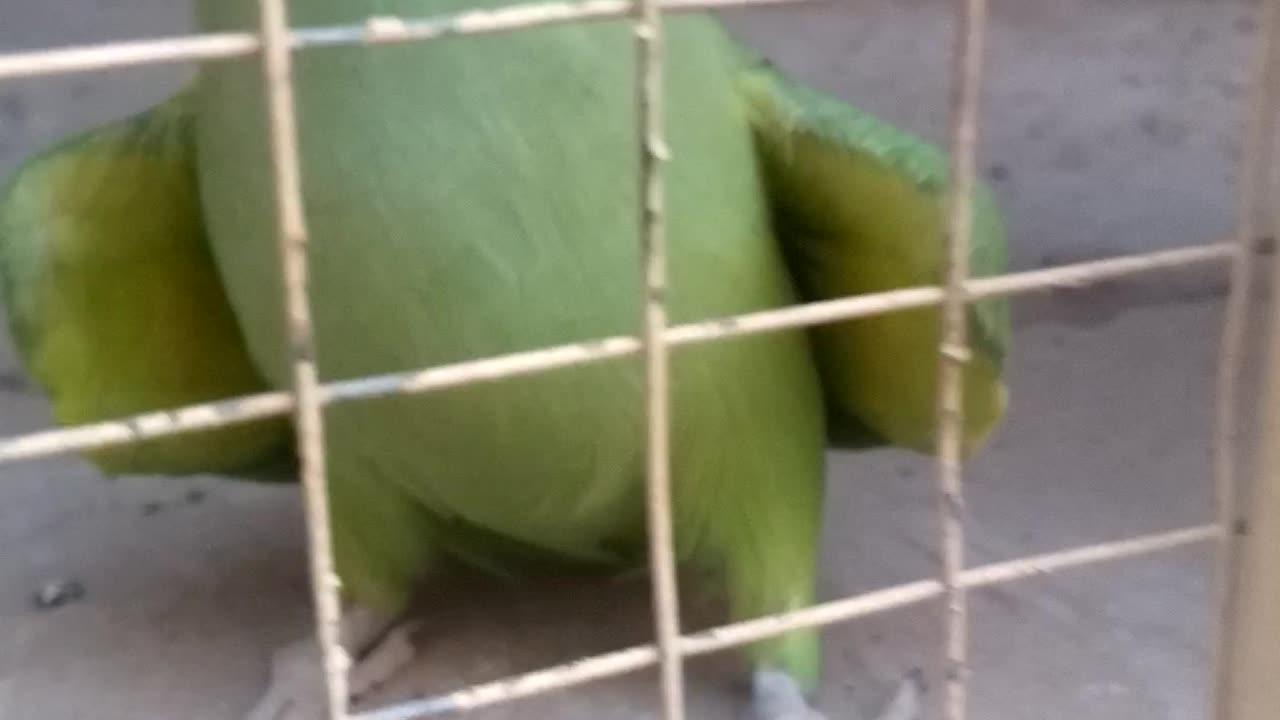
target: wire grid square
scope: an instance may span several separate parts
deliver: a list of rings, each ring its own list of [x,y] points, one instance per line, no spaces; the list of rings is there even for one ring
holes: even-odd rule
[[[661,167],[667,156],[661,125],[662,86],[661,14],[748,5],[787,4],[806,0],[608,0],[523,5],[430,18],[371,17],[361,25],[290,29],[283,0],[262,0],[260,33],[220,33],[0,55],[0,80],[166,62],[209,61],[260,54],[267,88],[279,240],[293,368],[294,388],[109,421],[0,439],[0,465],[293,413],[296,422],[304,483],[317,629],[324,650],[331,718],[346,718],[346,657],[338,642],[339,608],[327,509],[322,422],[324,405],[397,394],[414,394],[632,355],[642,357],[646,371],[648,468],[647,483],[657,642],[361,714],[366,720],[393,720],[464,711],[660,664],[665,718],[683,719],[682,658],[734,647],[803,627],[817,627],[929,600],[945,600],[945,720],[966,717],[967,590],[1093,563],[1162,551],[1205,541],[1218,541],[1219,647],[1214,667],[1219,713],[1224,682],[1230,582],[1237,514],[1235,494],[1239,380],[1258,224],[1272,162],[1280,1],[1265,2],[1242,156],[1236,230],[1232,237],[1196,247],[1133,255],[972,280],[968,279],[969,199],[974,186],[987,7],[986,0],[959,0],[951,82],[951,186],[948,193],[948,260],[943,284],[842,298],[669,327],[663,303],[666,269]],[[620,336],[411,371],[322,384],[317,379],[306,286],[306,236],[291,85],[291,53],[309,48],[350,44],[381,45],[512,31],[558,23],[622,18],[631,15],[640,56],[636,81],[643,198],[637,217],[643,231],[644,312],[640,337]],[[667,359],[670,347],[845,320],[941,304],[944,334],[939,347],[938,538],[942,561],[938,576],[802,609],[682,636],[676,611],[667,463]],[[1215,518],[1213,523],[971,568],[964,567],[959,441],[961,387],[957,376],[967,358],[964,311],[971,301],[1063,287],[1077,287],[1120,277],[1191,265],[1230,262],[1231,281],[1219,369],[1215,441]]]

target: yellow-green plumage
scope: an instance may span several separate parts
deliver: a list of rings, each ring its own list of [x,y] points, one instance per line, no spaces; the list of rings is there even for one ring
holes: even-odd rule
[[[937,148],[779,75],[773,69],[744,55],[753,68],[742,75],[742,86],[749,101],[773,210],[774,224],[805,299],[817,300],[942,283],[947,159]],[[812,333],[836,443],[856,447],[886,442],[928,453],[935,449],[936,373],[940,312],[936,306],[817,326]],[[969,314],[969,340],[976,351],[964,371],[964,450],[967,455],[980,448],[1003,415],[1007,394],[1001,378],[1009,330],[1008,305],[1000,299],[975,303]],[[970,257],[971,274],[980,277],[999,273],[1006,265],[1004,226],[989,189],[979,183],[974,200],[974,226]]]
[[[0,279],[18,352],[34,379],[49,392],[54,419],[63,426],[86,423],[261,391],[267,388],[250,361],[206,244],[191,152],[191,124],[176,101],[156,111],[57,146],[33,159],[6,189],[0,211]],[[105,473],[251,473],[277,463],[288,466],[290,432],[286,420],[272,419],[191,435],[93,451],[91,458]]]
[[[636,331],[641,314],[632,38],[625,22],[603,22],[392,48],[332,48],[302,53],[295,70],[320,374],[325,381],[407,369]],[[29,163],[0,207],[0,269],[25,361],[69,424],[288,384],[260,69],[248,59],[209,65],[191,92],[138,119],[106,128]],[[942,255],[942,156],[934,149],[776,74],[739,49],[704,15],[667,20],[667,125],[673,158],[666,168],[672,321],[698,320],[853,293],[938,282]],[[633,358],[413,397],[344,404],[325,413],[337,561],[348,593],[367,604],[395,611],[444,558],[509,573],[549,558],[602,567],[635,567],[644,555],[642,370]],[[680,349],[673,356],[672,468],[680,559],[722,575],[736,619],[796,608],[813,602],[826,445],[892,444],[931,451],[938,312],[934,309]],[[130,470],[230,472],[289,447],[280,422],[173,440],[128,454]],[[1007,332],[1005,309],[996,302],[973,311],[976,357],[966,374],[969,450],[981,444],[1003,412],[1002,362]],[[814,632],[800,631],[753,647],[756,664],[781,667],[806,688],[817,682],[819,655]],[[1003,230],[985,193],[975,220],[975,272],[988,275],[1004,266]],[[318,26],[355,21],[370,8],[348,0],[293,2],[294,22]],[[244,30],[257,22],[248,0],[207,0],[200,5],[203,30]],[[490,5],[490,0],[401,0],[379,3],[379,12],[422,15]],[[116,286],[139,276],[148,282],[127,293]],[[136,372],[137,363],[152,363],[166,372]]]

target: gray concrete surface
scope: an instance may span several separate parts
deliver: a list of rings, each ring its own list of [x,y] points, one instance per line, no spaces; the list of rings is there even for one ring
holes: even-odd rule
[[[126,478],[107,483],[77,459],[62,459],[0,469],[0,717],[17,720],[237,719],[264,688],[269,650],[308,629],[304,549],[296,490],[259,488],[206,477],[184,482]],[[1008,210],[1017,267],[1202,242],[1228,231],[1246,41],[1254,35],[1250,3],[1217,1],[998,0],[994,6],[983,159]],[[1211,382],[1221,310],[1221,273],[1194,272],[1019,300],[1010,422],[969,470],[972,560],[979,563],[1207,519]],[[986,720],[1203,718],[1209,622],[1208,551],[1196,549],[976,593],[972,716]],[[942,0],[852,0],[807,8],[734,12],[732,27],[795,74],[933,139],[944,137],[949,14]],[[388,695],[452,687],[643,640],[648,628],[646,596],[639,586],[546,581],[523,592],[461,583],[425,606],[421,662],[386,689]],[[822,593],[834,597],[920,577],[932,570],[929,462],[896,451],[833,456]],[[0,84],[0,175],[44,143],[163,98],[188,70],[149,69]],[[933,611],[918,607],[828,629],[822,706],[837,720],[875,705],[904,669],[934,662],[937,640]],[[187,3],[161,0],[0,0],[0,50],[178,33],[190,28]],[[485,718],[657,718],[653,675],[641,674],[478,714]],[[24,384],[7,345],[0,345],[0,435],[46,427],[47,407]],[[691,665],[693,718],[729,718],[741,700],[731,684],[736,658],[727,654]],[[35,611],[29,596],[46,581],[76,578],[87,590],[84,600],[53,611]],[[715,618],[714,612],[693,608],[695,625]]]

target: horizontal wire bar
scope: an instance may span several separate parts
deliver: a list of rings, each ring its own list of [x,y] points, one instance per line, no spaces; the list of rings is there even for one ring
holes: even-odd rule
[[[981,588],[1052,573],[1065,569],[1144,555],[1222,538],[1221,528],[1214,523],[1142,536],[1133,538],[1021,558],[977,567],[962,573],[962,585],[967,588]]]
[[[66,453],[101,448],[283,415],[293,411],[293,402],[288,392],[276,391],[138,415],[128,418],[0,438],[0,465]],[[628,356],[640,351],[640,340],[632,337],[614,337],[397,373],[391,373],[328,383],[321,387],[321,400],[325,405],[402,394],[415,394]],[[939,304],[943,293],[938,287],[920,287],[842,298],[674,326],[666,332],[667,342],[676,347],[721,339],[812,326]],[[1200,246],[1111,258],[973,280],[966,283],[966,300],[971,301],[1050,289],[1081,288],[1101,281],[1143,273],[1230,259],[1235,251],[1234,243],[1216,242]]]
[[[930,599],[943,593],[943,584],[932,578],[775,616],[749,620],[688,636],[683,644],[686,653],[692,655],[706,654],[769,638],[792,630],[827,625]],[[980,566],[960,572],[956,582],[964,590],[1006,583],[1085,565],[1143,555],[1210,540],[1221,535],[1216,524],[1194,527],[1033,556]]]
[[[373,17],[358,25],[327,26],[295,29],[288,38],[291,49],[298,50],[348,45],[385,45],[424,41],[448,36],[489,34],[569,22],[623,18],[632,8],[630,0],[583,0],[579,2],[556,2],[520,4],[494,10],[480,10],[445,16],[421,18]],[[250,55],[261,51],[261,40],[253,33],[227,32],[148,39],[0,54],[0,80],[101,70],[139,65],[222,60]],[[660,0],[659,5],[663,12],[687,12],[735,7],[798,4],[814,0]]]
[[[458,713],[567,688],[656,666],[659,653],[654,645],[644,645],[591,657],[445,694],[410,701],[356,715],[352,720],[405,720]],[[944,587],[937,579],[920,580],[790,612],[744,621],[683,636],[680,643],[683,655],[694,656],[718,652],[799,629],[830,625],[916,604],[941,596]],[[1221,534],[1217,525],[1203,525],[979,566],[960,573],[959,584],[966,589],[987,587],[1098,563],[1138,557],[1220,538]]]
[[[14,52],[0,55],[0,80],[103,70],[121,67],[219,59],[249,55],[259,51],[261,44],[258,36],[247,33],[219,33],[211,34],[115,42],[111,43],[43,50]]]
[[[632,7],[630,0],[587,0],[577,3],[541,3],[434,18],[371,17],[362,25],[306,28],[289,33],[287,45],[294,50],[332,46],[398,44],[450,36],[486,34],[567,22],[625,17]],[[244,422],[291,412],[295,405],[289,393],[272,392],[62,430],[49,431],[0,440],[0,464]],[[417,393],[625,356],[641,350],[641,342],[631,337],[617,337],[408,372],[382,375],[322,385],[320,400],[324,404],[403,393]],[[225,59],[252,55],[263,50],[258,36],[248,33],[222,33],[114,43],[0,55],[0,80],[98,70],[137,65]],[[450,713],[517,699],[649,667],[660,659],[653,645],[624,650],[358,716],[359,720],[398,720]],[[942,288],[924,286],[677,326],[664,333],[666,343],[681,345],[820,324],[938,304],[945,299]],[[681,654],[690,656],[720,651],[801,628],[827,625],[917,603],[942,595],[944,588],[937,580],[923,580],[797,611],[738,623],[679,638]],[[1080,286],[1130,274],[1231,258],[1230,244],[1216,243],[1207,246],[1097,261],[973,281],[963,286],[964,302],[1037,290]],[[1221,527],[1209,525],[982,566],[958,574],[961,588],[985,587],[1090,564],[1153,553],[1222,537]],[[792,4],[809,0],[659,0],[660,10],[674,12],[754,5]]]
[[[656,646],[648,645],[612,652],[520,675],[507,679],[475,686],[445,695],[408,701],[397,705],[354,715],[352,720],[404,720],[470,711],[475,709],[612,677],[640,670],[658,664],[658,652]]]

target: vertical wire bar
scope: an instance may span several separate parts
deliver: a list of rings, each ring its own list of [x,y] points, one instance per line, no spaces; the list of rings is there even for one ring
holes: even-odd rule
[[[634,30],[637,38],[637,104],[640,159],[642,258],[644,269],[644,306],[642,335],[645,381],[647,442],[647,511],[656,639],[658,648],[664,716],[667,720],[685,720],[683,661],[679,643],[680,632],[671,493],[669,435],[670,429],[669,354],[666,336],[667,254],[664,221],[664,192],[662,164],[670,157],[664,135],[662,18],[657,0],[635,0]]]
[[[1233,609],[1238,616],[1229,623],[1233,637],[1228,647],[1224,711],[1231,720],[1274,720],[1280,705],[1280,683],[1276,683],[1276,668],[1280,666],[1280,442],[1275,441],[1280,434],[1280,295],[1273,289],[1280,286],[1280,258],[1271,257],[1270,316],[1266,326],[1267,340],[1264,385],[1260,405],[1261,431],[1260,452],[1249,499],[1248,532],[1240,544]],[[1274,218],[1269,211],[1268,224],[1274,227]]]
[[[286,325],[291,352],[297,440],[304,491],[316,631],[322,648],[329,720],[347,720],[347,669],[349,661],[340,643],[341,608],[338,593],[339,582],[333,566],[332,541],[324,452],[323,422],[307,284],[307,231],[303,209],[296,117],[293,104],[292,61],[284,0],[259,0],[264,73],[269,115],[270,150],[274,173],[278,245],[283,275]]]
[[[961,477],[963,417],[962,377],[970,354],[967,344],[967,308],[965,284],[968,276],[968,260],[972,223],[972,199],[976,178],[976,150],[978,138],[987,6],[985,0],[960,0],[951,68],[951,185],[949,194],[946,271],[942,309],[942,335],[939,352],[937,413],[938,433],[937,447],[938,463],[937,494],[941,574],[944,591],[944,720],[965,720],[967,705],[967,669],[968,623],[967,596],[961,581],[965,561],[964,502]]]
[[[1231,716],[1230,697],[1231,661],[1235,631],[1235,588],[1238,578],[1238,558],[1241,533],[1238,502],[1239,419],[1240,384],[1250,303],[1253,291],[1259,214],[1267,202],[1274,156],[1275,125],[1280,41],[1280,0],[1264,0],[1260,8],[1259,35],[1255,49],[1237,187],[1236,228],[1217,380],[1217,412],[1215,432],[1214,503],[1216,522],[1222,531],[1215,562],[1215,616],[1214,652],[1211,668],[1210,717],[1226,720]]]

